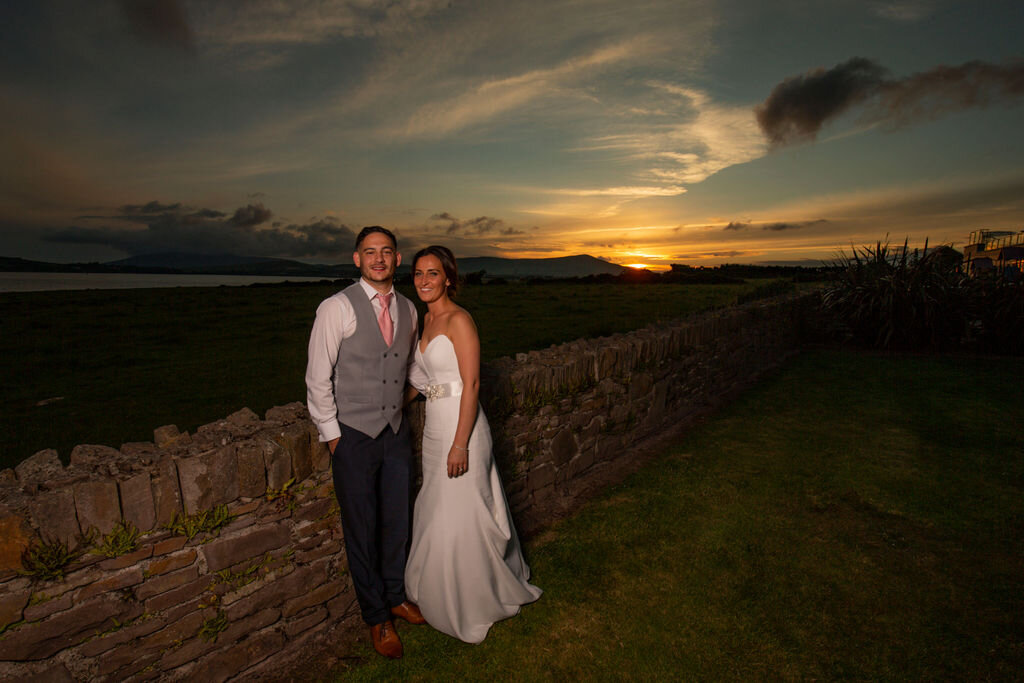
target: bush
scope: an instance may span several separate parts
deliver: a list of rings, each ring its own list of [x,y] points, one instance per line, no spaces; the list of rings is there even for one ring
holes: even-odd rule
[[[943,351],[963,349],[999,353],[1020,354],[1024,324],[1024,287],[1001,276],[972,278],[960,271],[958,253],[946,246],[929,251],[926,243],[923,251],[909,249],[906,240],[901,248],[891,248],[887,242],[854,250],[849,256],[842,251],[834,264],[839,267],[834,280],[822,295],[825,309],[831,316],[835,332],[845,339],[861,345],[891,350],[920,350]]]

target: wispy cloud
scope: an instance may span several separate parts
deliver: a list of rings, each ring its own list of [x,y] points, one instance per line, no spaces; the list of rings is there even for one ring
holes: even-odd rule
[[[199,3],[190,8],[199,35],[204,42],[211,45],[238,46],[273,46],[321,43],[336,37],[373,37],[405,31],[417,21],[434,13],[451,7],[451,0],[391,0],[385,4],[367,0],[294,0],[284,3],[274,0],[250,0],[242,4],[227,2]]]
[[[888,0],[886,1],[878,1],[870,3],[871,10],[879,16],[890,20],[909,23],[919,21],[934,12],[934,2],[929,0]]]
[[[571,58],[551,68],[532,70],[515,76],[485,81],[456,96],[421,106],[401,126],[381,132],[386,136],[398,135],[411,138],[440,138],[489,120],[499,115],[524,106],[538,98],[564,96],[576,97],[571,90],[577,80],[603,68],[619,64],[627,60],[634,60],[650,50],[651,44],[649,38],[641,37],[620,44],[601,48],[583,56]]]
[[[732,106],[714,103],[707,93],[697,89],[666,82],[652,81],[647,84],[650,91],[662,96],[654,98],[639,121],[632,125],[635,130],[592,138],[578,148],[582,151],[622,150],[644,164],[641,174],[663,182],[692,184],[700,182],[726,168],[759,158],[766,153],[767,147],[749,106]]]

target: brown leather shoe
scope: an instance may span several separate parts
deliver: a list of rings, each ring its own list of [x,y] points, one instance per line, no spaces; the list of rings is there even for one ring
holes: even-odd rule
[[[371,636],[374,648],[377,652],[383,656],[394,659],[401,658],[403,653],[403,649],[402,644],[392,621],[388,620],[380,624],[371,627]]]
[[[407,621],[408,623],[418,625],[426,623],[426,621],[417,605],[406,601],[395,607],[391,608],[391,614]]]

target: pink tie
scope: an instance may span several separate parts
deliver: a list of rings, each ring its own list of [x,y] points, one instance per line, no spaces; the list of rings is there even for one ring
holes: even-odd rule
[[[382,294],[378,293],[376,296],[381,303],[382,309],[378,317],[378,321],[380,329],[386,344],[390,347],[393,341],[394,329],[393,321],[389,309],[389,305],[392,294]]]

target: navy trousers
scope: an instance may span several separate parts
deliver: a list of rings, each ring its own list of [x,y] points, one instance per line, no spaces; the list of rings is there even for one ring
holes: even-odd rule
[[[405,601],[404,573],[409,544],[412,455],[408,425],[404,419],[397,434],[388,425],[377,437],[371,437],[342,423],[342,435],[332,455],[333,481],[340,508],[349,568],[364,622],[372,626],[391,619],[390,609]]]

